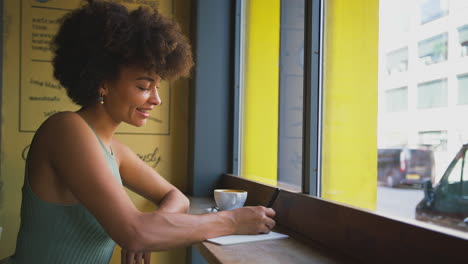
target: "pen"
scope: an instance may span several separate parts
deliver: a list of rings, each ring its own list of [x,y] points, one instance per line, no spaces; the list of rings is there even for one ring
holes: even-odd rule
[[[278,195],[281,190],[280,188],[276,188],[275,191],[272,196],[269,202],[266,207],[269,208],[271,208],[276,200],[278,196]]]

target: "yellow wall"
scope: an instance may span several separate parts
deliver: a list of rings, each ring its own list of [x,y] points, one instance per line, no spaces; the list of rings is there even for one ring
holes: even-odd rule
[[[322,197],[332,200],[370,209],[375,209],[376,200],[377,172],[377,104],[378,58],[378,0],[328,0],[326,4],[325,36],[324,74],[323,134]]]
[[[75,106],[67,100],[64,89],[44,88],[30,80],[37,79],[56,83],[51,75],[51,66],[47,63],[43,64],[31,63],[31,58],[43,57],[47,59],[51,54],[31,49],[31,39],[32,17],[51,17],[58,14],[51,11],[31,8],[31,3],[40,6],[39,2],[27,0],[4,0],[3,28],[4,32],[2,100],[2,124],[0,186],[0,226],[4,227],[0,243],[0,259],[10,255],[14,252],[16,237],[19,226],[19,212],[21,200],[21,189],[24,177],[24,162],[22,154],[32,140],[33,132],[49,113],[58,110],[77,110]],[[132,133],[116,135],[120,140],[127,144],[150,165],[155,167],[159,173],[183,191],[187,191],[188,185],[187,171],[188,137],[188,93],[188,80],[180,80],[170,84],[164,84],[166,89],[161,89],[165,107],[158,110],[164,123],[134,131],[130,128],[123,127],[118,131]],[[163,14],[174,17],[181,25],[183,32],[189,33],[190,7],[185,0],[154,0]],[[152,255],[152,263],[185,263],[186,249],[179,249]],[[152,203],[129,191],[129,195],[138,208],[144,211],[156,209]],[[80,0],[71,0],[65,1],[51,0],[43,5],[55,6],[66,9],[72,9],[79,6]],[[47,96],[61,101],[48,102],[30,101],[29,96]],[[111,263],[120,263],[120,249],[116,249]],[[138,135],[139,130],[153,135]],[[136,4],[128,4],[129,8],[134,8]],[[46,25],[54,28],[53,22]],[[20,25],[20,13],[23,19]],[[23,41],[20,47],[20,35]],[[127,3],[139,1],[124,1]],[[20,64],[20,53],[22,59]]]
[[[279,44],[280,0],[252,0],[247,2],[246,9],[244,80],[242,137],[241,170],[241,176],[269,184],[276,184],[277,174],[278,130],[279,60]]]

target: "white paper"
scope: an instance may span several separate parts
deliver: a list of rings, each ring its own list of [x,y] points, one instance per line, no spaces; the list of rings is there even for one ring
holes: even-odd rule
[[[288,238],[289,236],[287,235],[274,232],[271,231],[271,232],[267,234],[251,235],[235,235],[223,236],[215,238],[208,239],[207,241],[220,245],[229,245],[243,243],[260,241],[277,239]]]

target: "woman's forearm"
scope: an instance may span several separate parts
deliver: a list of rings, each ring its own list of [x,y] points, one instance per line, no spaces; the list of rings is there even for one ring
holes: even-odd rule
[[[189,209],[190,203],[189,205],[189,200],[183,193],[176,189],[173,189],[165,195],[159,204],[159,209],[157,209],[161,212],[174,213],[187,213]]]
[[[216,213],[210,213],[202,215],[192,215],[184,213],[169,213],[158,210],[153,212],[144,213],[138,211],[134,214],[129,215],[128,219],[128,223],[114,240],[123,248],[135,252],[168,250],[174,248],[184,246],[203,241],[209,238],[233,234],[252,234],[267,233],[276,225],[273,219],[275,212],[270,208],[266,208],[262,206],[245,207],[229,211],[224,211]]]
[[[139,223],[135,229],[136,233],[132,240],[127,242],[126,248],[130,249],[137,252],[142,251],[161,251],[189,245],[195,243],[203,241],[209,238],[232,234],[236,232],[235,219],[231,212],[224,212],[201,215],[192,215],[181,213],[170,213],[158,211],[148,213],[142,213],[139,219]]]

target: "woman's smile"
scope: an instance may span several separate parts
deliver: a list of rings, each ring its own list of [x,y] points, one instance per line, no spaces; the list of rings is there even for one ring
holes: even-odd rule
[[[143,117],[148,118],[150,115],[150,111],[153,109],[151,108],[136,108],[137,112],[141,114]]]

